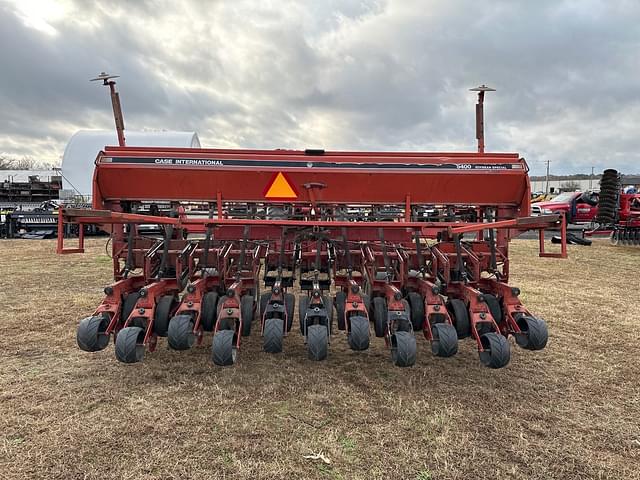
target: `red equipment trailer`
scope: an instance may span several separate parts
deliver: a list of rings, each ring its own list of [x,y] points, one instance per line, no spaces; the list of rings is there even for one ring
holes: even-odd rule
[[[366,350],[370,344],[370,321],[376,336],[384,338],[396,366],[413,366],[417,357],[416,332],[422,331],[434,354],[445,358],[456,353],[459,339],[473,337],[483,364],[494,369],[507,365],[510,357],[510,334],[524,349],[541,350],[547,343],[547,325],[521,305],[518,289],[509,285],[508,241],[526,230],[540,231],[540,256],[566,257],[566,228],[563,214],[530,216],[530,189],[527,163],[515,153],[485,153],[480,117],[479,153],[359,152],[106,147],[95,160],[93,210],[60,209],[59,223],[96,224],[110,232],[115,283],[105,288],[106,298],[94,313],[80,322],[77,333],[78,346],[87,351],[102,350],[114,334],[116,357],[126,364],[142,360],[145,349],[154,350],[158,337],[167,336],[170,349],[186,350],[212,330],[212,361],[219,366],[235,364],[242,336],[249,335],[258,310],[265,352],[282,352],[285,337],[291,333],[296,301],[290,289],[299,287],[299,325],[311,360],[326,359],[335,321],[353,350]],[[562,242],[559,254],[544,251],[544,229],[560,227]],[[65,248],[63,234],[58,237],[58,253],[83,251],[82,227],[78,248]],[[156,223],[162,234],[145,237],[139,226]]]

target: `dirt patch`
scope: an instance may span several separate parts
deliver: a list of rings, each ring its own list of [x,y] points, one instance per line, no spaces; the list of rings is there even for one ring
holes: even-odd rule
[[[53,241],[0,241],[0,326],[0,478],[264,478],[405,479],[522,478],[640,478],[640,390],[638,320],[640,304],[636,281],[640,250],[597,242],[591,247],[571,247],[569,260],[538,259],[535,242],[517,241],[512,244],[512,284],[520,287],[527,307],[549,322],[549,346],[542,352],[525,351],[512,344],[512,363],[497,372],[480,366],[473,342],[462,341],[458,355],[449,359],[434,358],[426,341],[419,337],[417,365],[407,370],[394,367],[381,339],[375,339],[369,352],[351,352],[343,335],[333,337],[327,362],[309,362],[299,334],[285,339],[285,353],[274,356],[263,353],[257,329],[243,344],[239,363],[233,368],[216,368],[209,362],[209,335],[204,346],[185,353],[167,350],[165,341],[139,365],[122,365],[115,360],[112,346],[95,354],[82,353],[75,344],[75,329],[79,319],[91,313],[100,300],[102,287],[111,281],[110,265],[101,240],[91,240],[86,255],[55,256]],[[321,452],[331,463],[303,457]]]

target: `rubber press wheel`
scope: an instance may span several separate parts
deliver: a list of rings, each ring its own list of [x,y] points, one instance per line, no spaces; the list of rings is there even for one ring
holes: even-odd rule
[[[391,335],[391,355],[392,361],[396,366],[403,367],[414,366],[416,359],[416,341],[415,336],[410,332],[402,331],[398,331]]]
[[[523,348],[530,350],[540,350],[546,347],[548,339],[548,329],[545,321],[541,319],[523,315],[517,318],[517,323],[522,333],[517,334],[515,335],[517,344]]]
[[[355,351],[362,351],[368,349],[370,344],[369,331],[369,322],[367,318],[362,316],[352,316],[350,319],[350,331],[348,335],[348,342],[351,349]]]
[[[78,325],[76,338],[79,348],[84,351],[90,352],[94,352],[102,350],[109,344],[109,336],[104,333],[109,324],[109,318],[107,314],[103,315],[93,316],[82,319]]]
[[[508,341],[504,336],[494,332],[490,332],[480,336],[481,343],[484,350],[479,353],[480,360],[487,367],[495,369],[501,368],[507,365],[510,359],[510,345]]]
[[[308,358],[315,361],[321,361],[327,358],[328,352],[328,331],[326,326],[322,325],[310,325],[307,330],[307,336]]]
[[[193,332],[194,324],[191,315],[177,315],[170,320],[167,334],[167,338],[169,347],[175,350],[187,350],[191,348],[195,341],[195,336]]]
[[[419,293],[415,292],[410,292],[407,297],[408,302],[410,306],[411,318],[411,323],[412,321],[414,331],[422,331],[424,323],[425,317],[425,311],[424,302],[422,297]]]
[[[219,330],[214,335],[212,345],[212,360],[215,365],[222,366],[226,366],[233,365],[238,357],[234,343],[234,336],[235,332],[232,330]]]
[[[334,315],[333,308],[333,304],[329,296],[323,296],[322,298],[323,304],[327,313],[328,320],[328,324],[330,328],[330,332],[334,331],[333,330],[333,319]]]
[[[373,300],[373,312],[375,332],[376,337],[381,338],[385,336],[387,328],[388,316],[386,302],[384,298],[380,297],[375,297]]]
[[[115,353],[116,357],[120,362],[127,363],[136,363],[143,360],[145,348],[143,343],[145,335],[145,330],[139,327],[126,327],[119,331],[116,337],[115,346]]]
[[[336,293],[334,302],[335,304],[337,319],[337,325],[339,330],[346,330],[345,317],[345,307],[347,295],[346,296],[345,292],[340,291]]]
[[[171,312],[174,306],[175,298],[173,295],[165,295],[160,298],[155,306],[153,329],[156,334],[161,337],[166,337],[168,329]]]
[[[213,291],[206,293],[203,297],[201,311],[201,319],[200,323],[204,331],[212,331],[215,326],[217,314],[218,293]]]
[[[433,325],[431,330],[433,339],[431,342],[432,353],[437,356],[442,357],[450,357],[456,354],[458,350],[458,336],[455,327],[447,323],[437,323]]]
[[[306,314],[309,304],[309,297],[306,295],[301,295],[299,299],[299,316],[300,330],[302,335],[306,334],[305,333],[305,322]]]
[[[265,322],[263,334],[263,348],[266,353],[278,353],[282,352],[283,346],[283,329],[284,323],[282,319],[276,318],[268,318]]]
[[[291,330],[295,313],[295,295],[287,292],[284,296],[287,318],[287,333]]]
[[[500,303],[496,297],[492,294],[483,294],[485,301],[494,320],[498,324],[502,323],[503,318],[503,312]]]
[[[447,303],[447,308],[452,318],[459,339],[465,338],[470,336],[470,322],[467,308],[464,302],[458,299],[450,299]]]
[[[241,304],[242,330],[242,336],[249,336],[251,331],[251,327],[253,320],[255,312],[254,297],[250,295],[244,295],[241,299]]]
[[[133,311],[137,302],[139,298],[139,294],[136,292],[130,292],[124,299],[122,305],[121,314],[120,318],[122,322],[125,322]]]

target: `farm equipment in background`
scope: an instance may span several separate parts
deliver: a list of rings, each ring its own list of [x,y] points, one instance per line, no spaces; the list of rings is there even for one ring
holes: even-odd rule
[[[520,302],[519,289],[509,284],[509,240],[527,230],[539,231],[540,256],[566,258],[566,226],[563,212],[532,217],[527,163],[515,153],[484,153],[482,102],[488,87],[477,87],[479,102],[476,109],[478,153],[360,152],[153,148],[125,146],[119,101],[113,101],[120,147],[105,147],[94,163],[93,209],[60,208],[58,229],[69,225],[97,225],[111,234],[114,283],[105,288],[105,298],[92,315],[79,322],[76,342],[85,352],[103,350],[114,337],[116,359],[129,364],[141,361],[146,350],[154,351],[161,336],[173,350],[187,350],[211,331],[211,360],[218,366],[235,364],[243,336],[260,333],[265,353],[281,353],[293,333],[297,292],[299,330],[311,360],[321,361],[329,356],[330,343],[344,340],[353,351],[368,350],[375,337],[383,339],[395,366],[413,366],[418,354],[417,336],[422,334],[436,357],[450,357],[458,351],[458,341],[471,336],[484,366],[503,368],[510,361],[510,335],[523,349],[540,350],[547,344],[547,326]],[[545,252],[544,230],[561,229],[560,252]],[[58,235],[58,254],[84,252],[84,228],[80,228],[77,248],[65,248],[63,235]],[[113,77],[102,75],[114,98]],[[143,226],[157,225],[156,234],[144,234]],[[259,319],[260,330],[252,329],[253,320]]]
[[[605,170],[601,179],[599,209],[592,229],[584,234],[588,236],[609,235],[612,244],[634,246],[640,245],[640,193],[624,193],[620,174],[614,169]]]

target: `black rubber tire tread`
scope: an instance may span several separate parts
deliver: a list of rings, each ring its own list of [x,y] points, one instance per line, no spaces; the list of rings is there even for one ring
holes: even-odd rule
[[[371,306],[371,299],[369,295],[364,295],[363,293],[362,297],[364,306],[366,308],[367,312],[370,312]]]
[[[348,335],[348,342],[351,349],[355,351],[362,351],[368,349],[370,344],[369,327],[369,322],[367,318],[362,316],[352,316],[350,319],[350,331]]]
[[[468,310],[464,302],[459,299],[450,299],[447,303],[447,308],[452,318],[452,320],[457,332],[458,338],[461,339],[469,337],[471,333],[470,323]]]
[[[299,317],[300,331],[303,336],[304,334],[304,324],[306,312],[308,308],[310,300],[307,295],[300,295],[299,302]]]
[[[373,306],[374,328],[376,337],[381,338],[385,336],[387,328],[388,319],[386,302],[383,297],[375,297],[373,300]]]
[[[315,361],[321,361],[327,358],[328,352],[328,332],[326,327],[322,325],[311,325],[307,330],[307,342],[308,358]]]
[[[489,332],[480,336],[480,338],[484,351],[479,353],[480,359],[483,364],[488,367],[494,369],[502,368],[508,364],[510,359],[510,345],[506,337],[495,332]]]
[[[218,303],[216,311],[217,311],[217,317],[220,318],[220,313],[223,306],[226,301],[227,301],[228,297],[226,295],[222,295],[224,296],[220,297]]]
[[[295,314],[295,295],[291,293],[285,293],[284,296],[286,306],[287,320],[287,332],[291,332],[290,331],[292,327]]]
[[[620,183],[617,170],[612,169],[606,169],[603,173],[600,183],[600,190],[598,212],[595,220],[601,224],[609,224],[614,223],[616,214],[618,193],[620,188]]]
[[[204,294],[201,307],[201,315],[200,324],[205,331],[213,331],[217,318],[217,314],[218,292],[211,291]]]
[[[145,347],[140,343],[144,340],[145,331],[139,327],[127,327],[120,330],[116,336],[115,347],[115,356],[120,362],[127,363],[136,363],[143,360]]]
[[[251,328],[254,317],[255,312],[254,297],[250,295],[246,294],[241,297],[241,301],[240,308],[241,306],[242,328],[242,336],[249,336],[251,332]]]
[[[422,331],[424,326],[425,314],[424,301],[422,297],[419,293],[415,292],[410,292],[407,297],[411,312],[411,322],[412,322],[414,331]]]
[[[334,311],[333,304],[329,296],[323,296],[322,299],[328,316],[328,320],[330,328],[330,331],[333,331],[333,327]]]
[[[282,352],[283,346],[283,331],[284,321],[279,318],[270,318],[265,321],[263,336],[263,348],[266,353],[278,353]]]
[[[175,299],[174,295],[164,295],[157,301],[154,314],[154,318],[153,329],[155,334],[161,337],[166,337],[171,316],[171,311],[174,305]]]
[[[211,357],[214,364],[220,366],[229,366],[234,364],[235,360],[233,339],[235,332],[232,330],[218,330],[213,336]]]
[[[168,344],[171,349],[181,351],[191,349],[195,341],[195,336],[193,332],[194,324],[193,319],[190,314],[189,314],[175,316],[170,320],[167,335]]]
[[[500,324],[503,320],[503,312],[500,303],[496,297],[492,294],[483,294],[483,296],[491,314],[497,324]]]
[[[264,316],[264,314],[267,308],[269,301],[271,297],[271,292],[266,292],[260,296],[259,314],[261,321]]]
[[[516,341],[519,346],[528,350],[541,350],[546,347],[548,340],[548,328],[546,322],[543,320],[538,318],[527,316],[522,316],[517,319],[518,325],[522,332],[522,334],[516,334]]]
[[[391,341],[392,345],[391,349],[392,361],[396,366],[403,367],[413,366],[416,361],[416,352],[417,348],[415,336],[411,332],[397,331],[392,336]]]
[[[347,296],[345,292],[340,291],[336,293],[334,301],[336,310],[337,320],[337,325],[339,330],[346,330],[345,313],[345,308],[346,300]]]
[[[138,292],[130,292],[123,301],[121,312],[121,322],[125,322],[133,311],[138,300],[139,296]]]
[[[432,326],[432,334],[433,338],[431,345],[432,353],[437,356],[442,357],[450,357],[456,354],[458,350],[458,339],[455,327],[447,323],[437,323]]]
[[[99,315],[97,316],[93,316],[82,319],[78,325],[76,337],[77,343],[81,350],[89,352],[94,352],[102,350],[108,346],[110,336],[103,334],[109,324],[109,319],[108,315]]]

